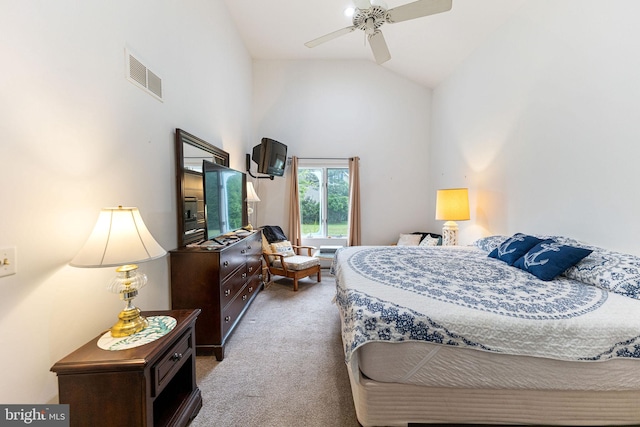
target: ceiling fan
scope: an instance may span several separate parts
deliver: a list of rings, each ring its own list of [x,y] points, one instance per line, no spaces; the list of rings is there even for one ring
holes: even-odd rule
[[[358,29],[363,30],[366,34],[376,62],[380,64],[392,59],[384,37],[379,28],[385,23],[391,24],[448,11],[452,8],[452,0],[420,0],[390,9],[383,0],[354,0],[353,25],[330,33],[305,43],[307,47],[312,48]]]

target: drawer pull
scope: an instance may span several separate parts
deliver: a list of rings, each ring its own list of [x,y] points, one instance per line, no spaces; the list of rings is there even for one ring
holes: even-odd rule
[[[251,250],[252,248],[250,244],[248,247],[248,250]]]
[[[250,292],[254,291],[253,290],[253,287],[249,287],[248,290]]]
[[[251,265],[249,268],[249,272],[252,272],[253,271],[253,267]]]
[[[246,273],[242,273],[242,277],[243,279],[247,277],[247,274]]]
[[[224,267],[228,267],[229,265],[229,261],[224,261],[223,264]]]
[[[231,319],[231,317],[230,316],[226,316],[225,318],[225,322],[229,322]]]
[[[246,252],[245,248],[244,250],[243,248],[241,251],[241,254],[245,254]]]
[[[173,354],[170,359],[171,360],[175,362],[181,360],[183,358],[183,354],[177,352]]]
[[[226,290],[225,290],[224,294],[225,296],[229,296],[230,294],[230,290],[228,289]]]
[[[243,301],[246,301],[247,297],[247,295],[243,295],[242,298]]]

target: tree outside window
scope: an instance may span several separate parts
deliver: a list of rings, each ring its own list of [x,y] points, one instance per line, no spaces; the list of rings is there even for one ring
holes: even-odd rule
[[[301,219],[302,237],[346,237],[348,230],[349,194],[349,168],[335,167],[298,167],[298,179]]]

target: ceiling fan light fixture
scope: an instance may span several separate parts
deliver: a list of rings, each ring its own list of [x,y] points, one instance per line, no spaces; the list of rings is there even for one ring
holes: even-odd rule
[[[354,15],[355,11],[355,8],[353,7],[347,7],[344,11],[344,15],[350,18]]]
[[[361,10],[365,10],[371,7],[371,2],[370,4],[369,0],[353,0],[353,1],[355,8],[357,8]]]
[[[375,7],[375,6],[380,7],[386,10],[389,8],[384,0],[370,0],[371,5]]]

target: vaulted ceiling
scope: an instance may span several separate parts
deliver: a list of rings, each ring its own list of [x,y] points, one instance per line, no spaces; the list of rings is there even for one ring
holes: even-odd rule
[[[326,34],[352,25],[351,19],[343,14],[346,8],[353,5],[355,0],[224,0],[253,59],[350,59],[374,61],[370,48],[365,42],[365,33],[357,30],[313,48],[306,47],[304,43]],[[384,35],[392,58],[381,66],[428,87],[435,87],[454,71],[456,67],[512,15],[526,0],[453,0],[452,9],[447,12],[392,24],[386,23],[380,28]],[[385,0],[389,9],[412,2],[411,0]]]

